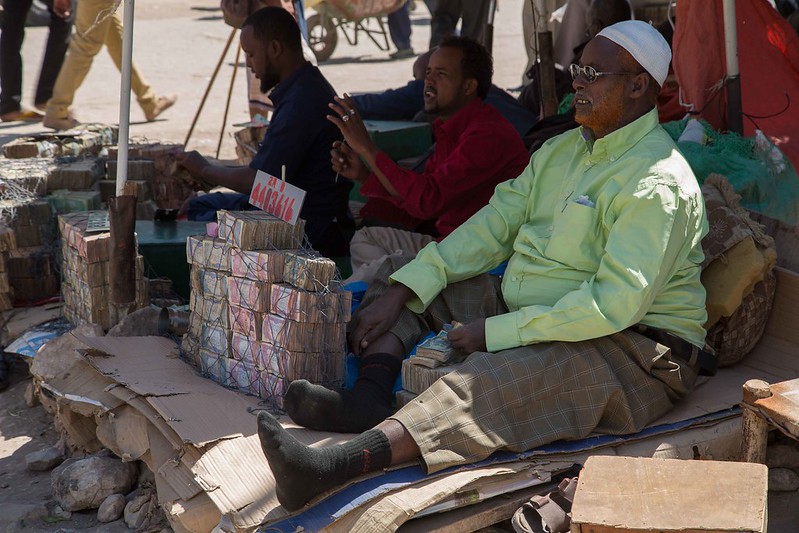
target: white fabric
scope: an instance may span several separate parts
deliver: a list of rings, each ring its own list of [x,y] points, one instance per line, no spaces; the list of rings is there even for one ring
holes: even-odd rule
[[[607,27],[600,31],[597,35],[609,39],[629,52],[638,63],[662,86],[666,79],[671,58],[671,50],[666,40],[656,29],[646,22],[634,20],[620,22]]]

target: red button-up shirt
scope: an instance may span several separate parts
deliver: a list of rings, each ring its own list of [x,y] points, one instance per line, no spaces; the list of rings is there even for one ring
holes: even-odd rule
[[[360,212],[363,217],[392,218],[386,211],[387,202],[419,221],[433,220],[440,239],[446,236],[478,210],[487,204],[497,184],[518,176],[529,162],[530,157],[518,132],[495,108],[476,98],[445,122],[438,118],[432,123],[435,146],[422,174],[402,168],[382,152],[378,153],[376,164],[401,196],[395,198],[388,193],[375,175],[371,174],[361,188],[360,193],[370,199]]]

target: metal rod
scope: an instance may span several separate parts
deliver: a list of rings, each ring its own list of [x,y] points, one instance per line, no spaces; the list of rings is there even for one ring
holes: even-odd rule
[[[127,180],[129,142],[130,108],[131,79],[133,44],[134,11],[135,5],[135,0],[125,0],[123,15],[123,40],[120,93],[119,127],[117,164],[116,191],[117,196],[123,195],[125,184]]]
[[[221,55],[207,86],[191,125],[184,142],[184,149],[185,149],[190,139],[200,114],[204,106],[208,96],[217,76],[221,66],[237,31],[237,28],[233,28],[227,41],[224,49]]]
[[[741,95],[740,76],[738,60],[738,51],[735,0],[723,0],[723,13],[725,44],[726,70],[727,74],[726,85],[728,129],[743,136],[742,100]]]
[[[223,118],[216,153],[216,159],[219,159],[220,152],[227,120],[230,105],[240,57],[241,50],[241,46],[239,46],[236,53],[235,60],[230,82]]]

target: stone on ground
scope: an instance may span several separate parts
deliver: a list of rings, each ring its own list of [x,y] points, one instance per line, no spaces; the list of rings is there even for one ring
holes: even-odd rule
[[[119,493],[110,495],[103,501],[98,510],[97,517],[98,521],[104,523],[112,522],[122,517],[127,502],[124,495]]]
[[[51,470],[62,463],[64,461],[64,457],[62,451],[56,447],[52,446],[35,452],[28,453],[25,457],[27,469],[33,471],[47,471]]]
[[[53,471],[52,478],[52,483],[55,500],[66,510],[73,511],[98,508],[108,496],[118,493],[126,494],[133,488],[138,476],[138,463],[124,463],[117,458],[93,456],[70,463]]]

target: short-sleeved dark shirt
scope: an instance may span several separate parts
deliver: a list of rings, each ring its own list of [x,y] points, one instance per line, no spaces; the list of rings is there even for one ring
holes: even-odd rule
[[[330,152],[334,140],[340,140],[341,136],[336,126],[325,118],[330,112],[328,105],[336,93],[317,67],[306,63],[272,90],[270,96],[275,108],[264,138],[257,153],[249,166],[256,170],[261,170],[277,177],[281,177],[281,167],[285,164],[287,181],[307,192],[300,216],[306,220],[306,233],[311,243],[315,245],[335,219],[341,221],[348,216],[349,191],[352,187],[352,182],[344,178],[336,178],[336,173],[331,169]]]

